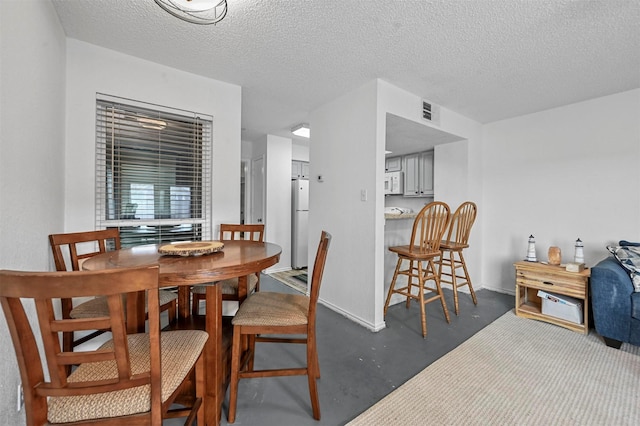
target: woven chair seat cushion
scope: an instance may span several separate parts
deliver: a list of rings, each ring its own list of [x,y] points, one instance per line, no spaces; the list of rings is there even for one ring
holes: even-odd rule
[[[109,310],[107,304],[106,298],[102,297],[96,297],[80,304],[72,309],[70,313],[70,317],[75,319],[84,318],[92,318],[104,316],[109,316]],[[170,302],[177,300],[178,297],[176,293],[166,290],[159,290],[160,306],[164,305]],[[145,313],[146,311],[146,305],[145,307]]]
[[[253,294],[244,301],[237,312],[232,321],[232,325],[253,326],[282,326],[303,325],[308,323],[309,296],[301,295],[281,293],[265,292],[260,291]]]
[[[217,282],[216,286],[217,285],[222,285],[222,295],[238,295],[238,278],[232,278]],[[206,287],[215,284],[211,283],[209,284],[205,284],[193,286],[191,290],[193,294],[206,294]],[[258,278],[255,274],[251,274],[248,279],[249,281],[249,293],[252,293],[255,289],[258,282]]]
[[[88,395],[65,397],[50,397],[48,401],[48,420],[52,423],[61,423],[122,416],[150,412],[150,384],[124,390]],[[209,336],[205,331],[191,330],[161,332],[162,398],[163,403],[172,395],[188,374],[200,355]],[[133,334],[128,336],[132,374],[143,373],[150,370],[149,338],[147,334]],[[117,373],[115,361],[81,364],[69,377],[67,381],[72,382],[117,378]],[[101,348],[113,348],[113,341],[108,341]]]

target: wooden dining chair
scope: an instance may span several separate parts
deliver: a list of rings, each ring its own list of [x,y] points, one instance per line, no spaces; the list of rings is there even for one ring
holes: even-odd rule
[[[320,410],[316,380],[320,377],[316,338],[316,311],[321,282],[331,237],[329,233],[322,231],[314,265],[309,296],[305,295],[265,292],[261,291],[251,294],[240,307],[232,321],[233,327],[233,334],[228,422],[233,424],[236,415],[239,380],[245,378],[256,378],[280,376],[307,375],[313,418],[320,420]],[[259,370],[254,369],[255,342],[306,344],[306,366],[295,368]],[[281,336],[296,335],[289,337]]]
[[[448,230],[446,238],[440,244],[440,248],[442,252],[439,262],[440,283],[444,283],[451,284],[453,290],[455,311],[456,315],[459,313],[459,305],[458,288],[468,285],[471,296],[474,304],[477,305],[477,300],[468,271],[463,254],[463,250],[469,247],[468,242],[472,226],[476,220],[477,208],[475,203],[468,201],[463,203],[457,208],[452,217]],[[462,269],[462,276],[456,271]],[[442,270],[446,267],[446,271]]]
[[[187,417],[187,424],[192,424],[197,416],[199,424],[203,424],[204,366],[202,352],[209,336],[203,331],[189,330],[160,332],[160,316],[157,265],[143,268],[71,272],[40,272],[0,271],[0,300],[14,347],[23,388],[27,425],[72,424],[146,425],[160,425],[164,418]],[[103,297],[109,309],[105,316],[76,319],[63,318],[54,307],[55,299],[70,299],[78,297]],[[149,333],[127,334],[125,319],[125,294],[143,291],[148,292]],[[97,349],[70,353],[60,346],[60,334],[69,331],[96,330],[106,330],[112,333],[112,338]],[[31,326],[30,318],[32,310],[24,305],[35,306],[37,325]],[[37,341],[42,341],[43,359],[39,351]],[[67,371],[70,365],[78,365],[70,375]]]
[[[415,299],[419,301],[421,312],[422,336],[426,337],[427,332],[425,306],[428,303],[439,300],[442,306],[446,321],[451,322],[441,285],[436,262],[441,255],[440,246],[442,238],[447,229],[450,217],[450,208],[446,203],[434,201],[428,204],[419,212],[414,221],[409,245],[389,247],[389,250],[397,254],[398,259],[391,284],[389,289],[384,308],[385,317],[393,294],[400,294],[406,298],[406,307],[409,308],[411,299]],[[396,288],[399,284],[397,280],[399,275],[407,276],[407,285]],[[402,264],[408,262],[407,268],[402,270]],[[435,286],[426,285],[432,281],[434,282]],[[417,288],[417,293],[413,291]],[[436,295],[431,295],[434,291]]]
[[[57,272],[58,271],[80,271],[84,260],[109,250],[117,250],[121,249],[120,234],[116,228],[111,229],[73,233],[53,234],[49,235],[49,239]],[[88,318],[96,316],[104,316],[108,313],[107,299],[98,297],[83,301],[74,301],[68,298],[61,299],[63,318]],[[92,339],[103,333],[101,329],[88,334],[84,333],[82,337],[75,336],[72,332],[63,333],[63,346],[65,351],[71,351],[75,347]],[[161,311],[167,310],[170,323],[176,318],[177,293],[166,290],[160,290]],[[70,269],[65,259],[66,257],[70,264]]]
[[[264,224],[221,224],[219,237],[220,241],[231,240],[246,240],[264,242]],[[260,273],[252,274],[248,277],[248,288],[246,293],[239,290],[239,278],[226,279],[216,283],[218,285],[222,285],[222,289],[223,300],[228,300],[241,302],[245,299],[247,295],[259,290]],[[203,284],[191,287],[192,299],[192,315],[198,315],[200,302],[206,299],[206,287],[213,284]]]

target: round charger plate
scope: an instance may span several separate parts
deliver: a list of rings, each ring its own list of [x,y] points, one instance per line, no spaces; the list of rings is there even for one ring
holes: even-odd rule
[[[198,241],[196,242],[180,242],[161,246],[158,250],[159,253],[164,255],[185,256],[199,256],[217,252],[223,249],[224,245],[221,241]]]

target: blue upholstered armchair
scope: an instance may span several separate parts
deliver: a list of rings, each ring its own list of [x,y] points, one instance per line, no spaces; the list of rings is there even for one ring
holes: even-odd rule
[[[622,342],[640,345],[640,292],[634,292],[634,287],[628,271],[622,267],[615,257],[611,256],[599,262],[592,268],[590,281],[593,318],[597,333],[603,337],[606,344],[611,347],[620,348]]]

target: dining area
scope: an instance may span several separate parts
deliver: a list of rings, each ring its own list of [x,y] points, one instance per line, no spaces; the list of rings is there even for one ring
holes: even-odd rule
[[[259,291],[260,273],[278,263],[283,248],[277,243],[264,241],[264,224],[259,237],[253,238],[254,225],[222,225],[219,240],[150,244],[122,248],[117,229],[49,235],[56,271],[0,271],[0,299],[15,350],[23,386],[27,424],[61,424],[71,422],[103,422],[107,424],[161,424],[166,418],[185,417],[185,424],[220,425],[227,388],[231,387],[227,421],[232,424],[235,417],[238,381],[245,378],[304,375],[308,377],[312,416],[319,420],[320,414],[316,381],[320,376],[315,337],[315,313],[319,290],[331,235],[323,231],[318,245],[309,294],[291,295]],[[256,370],[253,364],[256,342],[303,343],[307,348],[306,365],[274,370]],[[22,300],[33,299],[39,327],[31,327]],[[84,349],[91,339],[106,332],[111,333],[109,340],[96,348]],[[223,313],[223,301],[236,300],[240,306],[233,317]],[[269,339],[269,334],[292,335],[290,339]],[[42,349],[35,342],[44,341]]]

